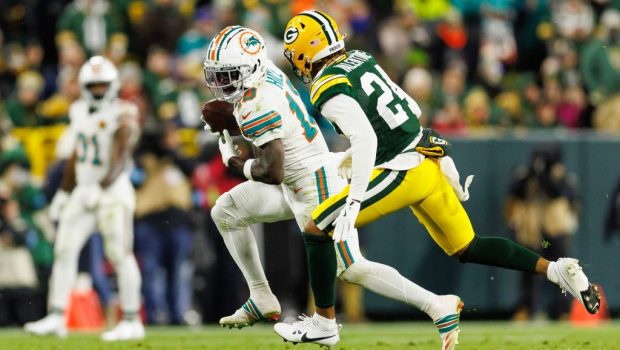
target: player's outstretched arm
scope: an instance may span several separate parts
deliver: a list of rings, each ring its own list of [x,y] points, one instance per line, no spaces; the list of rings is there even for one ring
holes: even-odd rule
[[[324,104],[321,109],[321,114],[339,127],[346,137],[350,140],[352,157],[352,173],[349,199],[361,202],[369,182],[372,171],[375,162],[377,146],[377,138],[371,125],[363,110],[357,101],[349,96],[340,94],[333,97]]]
[[[349,195],[346,203],[335,222],[334,233],[332,237],[336,242],[348,239],[353,231],[356,220],[360,210],[362,201],[372,173],[376,157],[377,137],[365,113],[357,101],[349,96],[340,94],[333,97],[324,104],[321,113],[332,122],[337,125],[351,142],[352,166],[352,174]]]
[[[284,177],[284,147],[281,139],[275,139],[260,146],[260,151],[258,157],[254,159],[244,160],[234,155],[229,161],[229,166],[236,168],[242,171],[249,179],[269,184],[281,184]]]

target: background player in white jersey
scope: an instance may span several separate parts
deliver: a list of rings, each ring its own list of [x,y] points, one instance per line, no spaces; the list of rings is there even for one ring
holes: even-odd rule
[[[338,176],[338,163],[341,156],[329,153],[324,139],[314,120],[307,113],[298,93],[289,80],[267,57],[263,40],[258,33],[240,26],[232,26],[224,29],[216,36],[208,48],[204,67],[207,84],[218,99],[234,103],[234,116],[244,137],[257,147],[257,159],[242,160],[239,156],[226,129],[220,139],[220,150],[225,164],[243,171],[249,180],[219,197],[211,213],[229,251],[245,277],[250,290],[250,299],[232,315],[219,320],[222,326],[245,327],[261,320],[279,318],[281,309],[277,299],[270,289],[260,262],[256,243],[249,226],[259,222],[271,222],[295,218],[300,228],[304,226],[314,208],[328,197],[346,186],[346,181]],[[335,245],[330,238],[303,234],[309,266],[318,267],[309,271],[317,312],[314,316],[305,318],[306,322],[314,324],[322,331],[299,334],[304,342],[314,342],[329,346],[334,345],[339,339],[335,315],[322,313],[335,305],[334,281],[325,270],[337,271],[340,279],[358,284],[378,293],[418,307],[434,320],[447,317],[457,318],[462,304],[457,296],[438,296],[407,280],[391,267],[366,260],[360,253],[356,235]],[[458,321],[451,331],[458,332]]]
[[[79,252],[91,233],[98,228],[104,239],[106,256],[113,265],[117,274],[123,319],[115,328],[102,334],[102,339],[108,341],[138,339],[144,338],[144,328],[139,318],[141,277],[133,252],[133,212],[135,204],[134,190],[128,178],[132,147],[138,137],[137,107],[116,97],[119,88],[118,71],[110,61],[100,56],[94,56],[80,69],[79,78],[82,98],[72,104],[70,110],[70,125],[67,136],[74,144],[73,153],[64,170],[62,185],[50,205],[50,214],[53,219],[59,219],[59,226],[55,246],[55,259],[50,283],[49,314],[41,320],[26,324],[24,328],[28,332],[40,335],[52,334],[63,337],[67,334],[64,314],[70,291],[76,279]]]

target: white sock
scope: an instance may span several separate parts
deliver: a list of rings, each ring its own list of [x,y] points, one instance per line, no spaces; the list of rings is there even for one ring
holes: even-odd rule
[[[318,321],[317,322],[318,326],[323,330],[328,331],[336,327],[336,319],[330,319],[322,316],[317,313],[316,312],[313,316],[313,318]]]
[[[61,315],[60,310],[65,310],[68,302],[70,292],[74,285],[77,277],[78,261],[78,256],[72,253],[67,253],[55,257],[52,272],[50,279],[49,296],[49,309]]]
[[[215,222],[220,231],[226,246],[233,259],[241,271],[249,287],[251,296],[259,295],[263,293],[271,293],[265,274],[260,261],[257,244],[253,235],[249,227],[237,228],[221,227],[225,226]]]
[[[557,275],[556,266],[557,262],[553,261],[551,261],[548,266],[547,271],[547,276],[548,280],[556,284],[560,283],[559,282],[559,276]]]
[[[125,314],[125,317],[130,318],[131,315],[135,316],[140,311],[141,295],[140,291],[141,285],[141,275],[137,264],[133,254],[126,254],[119,263],[114,265],[118,278],[119,296],[121,308]]]
[[[270,287],[267,280],[263,280],[263,281],[254,282],[250,284],[251,283],[248,284],[250,292],[250,296],[253,297],[259,297],[266,294],[272,294]]]
[[[389,266],[364,259],[359,259],[339,276],[347,282],[358,284],[369,290],[386,297],[397,300],[415,307],[424,312],[433,318],[431,309],[437,295],[423,288],[402,276],[397,270]]]

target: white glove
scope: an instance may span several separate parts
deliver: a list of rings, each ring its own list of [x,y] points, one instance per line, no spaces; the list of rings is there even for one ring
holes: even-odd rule
[[[338,175],[346,180],[350,180],[352,176],[352,151],[350,147],[346,152],[342,153],[340,156],[341,157],[337,163]]]
[[[228,163],[231,158],[240,154],[238,146],[234,145],[232,138],[229,133],[228,130],[224,130],[223,133],[218,142],[220,152],[222,156],[223,163],[228,167]]]
[[[69,199],[69,193],[61,189],[60,188],[55,194],[49,206],[48,210],[49,216],[51,220],[56,221],[59,219],[61,211],[68,201]]]
[[[98,182],[90,185],[82,186],[78,189],[82,201],[84,206],[87,210],[91,210],[98,206],[100,200],[103,193],[103,190]]]
[[[337,242],[345,241],[350,238],[354,231],[355,222],[359,213],[360,209],[360,202],[355,200],[348,200],[344,207],[341,211],[339,216],[335,221],[335,227],[332,239]]]

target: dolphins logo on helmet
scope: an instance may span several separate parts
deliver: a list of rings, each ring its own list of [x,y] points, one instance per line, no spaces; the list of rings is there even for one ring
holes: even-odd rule
[[[256,31],[240,26],[231,26],[225,28],[216,35],[207,48],[207,54],[204,63],[204,71],[206,83],[216,98],[229,102],[235,102],[241,97],[244,91],[261,83],[265,75],[266,69],[267,53],[264,40]]]

